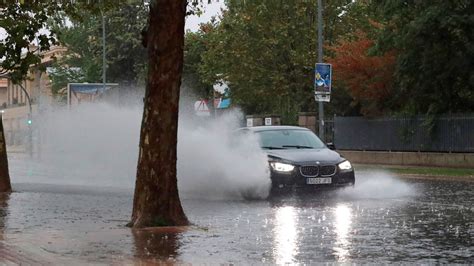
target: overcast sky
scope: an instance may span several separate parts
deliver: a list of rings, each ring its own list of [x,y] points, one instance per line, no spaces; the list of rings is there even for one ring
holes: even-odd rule
[[[186,30],[196,31],[199,29],[199,25],[200,23],[204,23],[210,21],[211,17],[216,16],[216,17],[221,13],[220,10],[225,7],[224,0],[220,0],[219,2],[213,2],[210,4],[204,4],[204,10],[203,8],[204,13],[200,16],[193,15],[186,18],[186,27],[185,25]]]
[[[216,16],[216,17],[221,13],[220,10],[225,7],[224,0],[220,0],[219,2],[213,2],[210,4],[204,4],[203,14],[200,16],[195,15],[189,16],[186,19],[186,24],[185,26],[186,30],[197,31],[199,28],[199,24],[207,22],[212,18],[210,17]],[[0,40],[4,38],[5,38],[5,31],[0,26]]]

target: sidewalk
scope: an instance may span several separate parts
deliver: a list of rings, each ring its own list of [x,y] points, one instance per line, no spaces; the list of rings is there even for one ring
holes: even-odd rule
[[[33,259],[31,258],[36,257],[31,254],[28,254],[24,251],[17,249],[6,244],[0,241],[0,264],[5,265],[48,265],[52,263],[52,261]]]

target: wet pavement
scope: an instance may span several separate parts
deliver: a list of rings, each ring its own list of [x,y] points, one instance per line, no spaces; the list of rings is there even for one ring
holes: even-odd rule
[[[15,262],[4,255],[24,256],[24,261],[31,263],[36,261],[77,264],[86,263],[122,264],[164,262],[204,263],[271,264],[331,262],[374,263],[404,262],[413,263],[474,263],[474,182],[433,180],[402,179],[383,172],[370,172],[358,171],[356,187],[336,190],[321,190],[303,193],[293,192],[274,194],[269,199],[256,201],[188,199],[183,195],[185,212],[194,225],[190,227],[141,230],[131,230],[125,226],[131,215],[133,192],[131,188],[117,188],[38,184],[30,182],[13,183],[15,192],[0,198],[0,262]]]

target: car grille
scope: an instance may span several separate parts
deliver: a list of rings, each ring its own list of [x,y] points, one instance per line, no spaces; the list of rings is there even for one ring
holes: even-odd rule
[[[326,165],[322,166],[301,166],[300,168],[300,172],[302,176],[307,177],[315,177],[319,175],[320,176],[331,176],[335,175],[336,171],[336,166],[334,165]]]
[[[326,165],[324,166],[320,166],[320,170],[319,168],[320,174],[322,176],[331,176],[335,174],[336,172],[336,166],[334,165]]]
[[[302,175],[306,177],[314,177],[318,175],[319,174],[319,170],[318,166],[301,166],[300,169],[301,176]]]

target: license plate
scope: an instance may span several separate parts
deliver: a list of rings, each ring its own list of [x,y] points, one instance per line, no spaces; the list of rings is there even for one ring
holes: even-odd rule
[[[332,178],[307,178],[306,181],[307,184],[331,184],[332,182]]]

